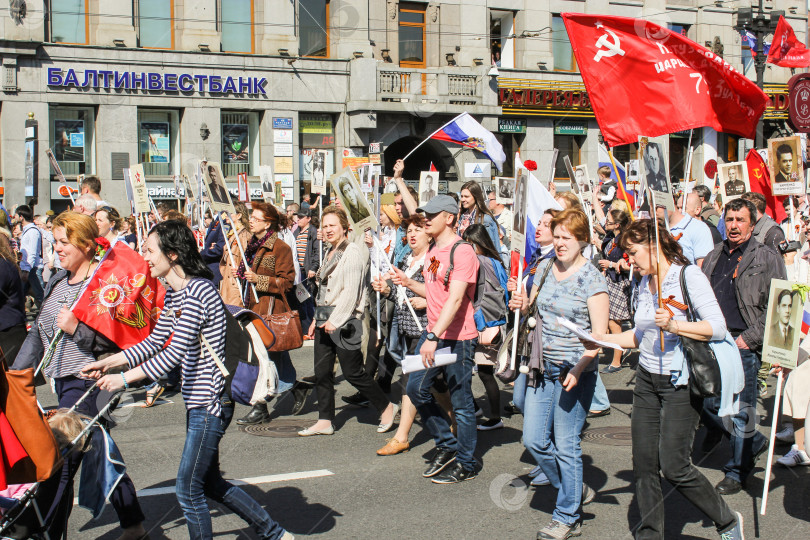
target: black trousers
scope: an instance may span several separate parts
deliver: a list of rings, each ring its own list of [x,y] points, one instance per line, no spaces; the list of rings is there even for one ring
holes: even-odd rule
[[[692,396],[688,387],[673,387],[669,375],[651,374],[640,366],[637,371],[631,423],[633,463],[636,489],[636,499],[642,516],[635,538],[641,540],[665,538],[664,527],[664,504],[659,471],[687,499],[713,521],[720,532],[735,523],[736,517],[708,480],[691,462],[691,456],[695,432],[704,400]]]
[[[28,333],[25,323],[0,331],[0,350],[5,358],[8,367],[12,366],[21,347]]]
[[[337,356],[345,379],[368,399],[375,408],[381,413],[389,406],[389,399],[372,377],[364,368],[361,347],[362,323],[356,319],[351,319],[331,335],[316,327],[314,349],[314,366],[315,386],[318,403],[319,419],[333,421],[335,414],[334,360]]]

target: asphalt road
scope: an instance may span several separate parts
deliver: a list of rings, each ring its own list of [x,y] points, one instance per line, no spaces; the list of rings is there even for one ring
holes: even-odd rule
[[[456,485],[436,485],[420,476],[434,444],[418,424],[412,432],[412,451],[392,457],[379,457],[375,453],[389,435],[376,434],[377,417],[372,410],[345,406],[339,398],[355,391],[340,378],[335,435],[301,439],[291,434],[316,420],[314,396],[310,396],[302,417],[289,417],[292,399],[286,397],[275,404],[274,419],[263,427],[266,437],[245,433],[232,423],[221,445],[221,466],[228,479],[249,479],[245,489],[265,507],[274,518],[297,537],[385,539],[412,538],[532,538],[549,521],[556,494],[552,487],[528,488],[528,473],[533,466],[520,443],[522,416],[506,417],[504,429],[479,433],[476,455],[484,462],[478,478]],[[112,432],[126,460],[129,472],[139,492],[150,538],[186,539],[188,534],[173,488],[184,439],[185,412],[180,395],[169,395],[168,401],[152,408],[124,407],[117,414],[119,424]],[[638,521],[638,509],[635,505],[629,432],[633,370],[627,369],[604,377],[613,405],[612,414],[589,422],[583,444],[586,482],[599,491],[594,502],[584,509],[583,539],[631,538],[630,530]],[[746,537],[769,539],[806,538],[810,529],[810,468],[793,469],[775,468],[766,517],[759,516],[765,460],[763,455],[746,491],[727,498],[730,506],[744,515]],[[698,511],[665,483],[667,538],[718,538],[713,525]],[[109,504],[97,521],[85,509],[75,506],[70,522],[70,538],[116,539],[120,533],[115,512]],[[210,503],[216,538],[255,538],[244,522],[221,505]],[[697,449],[693,457],[714,484],[723,478],[721,467],[729,455],[726,442],[707,458]],[[312,373],[312,348],[303,348],[292,355],[300,377]],[[56,401],[46,386],[38,389],[43,406],[52,406]],[[479,379],[473,380],[479,405],[489,411]],[[511,391],[502,390],[502,407],[511,399]],[[131,392],[131,400],[143,400],[143,391]],[[248,407],[237,406],[236,417],[243,416]],[[782,455],[788,447],[777,447],[777,455]]]

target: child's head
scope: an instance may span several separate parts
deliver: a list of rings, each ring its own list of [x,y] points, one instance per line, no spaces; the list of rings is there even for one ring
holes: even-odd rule
[[[61,408],[55,411],[51,411],[48,417],[48,421],[60,449],[61,450],[68,446],[81,432],[85,427],[84,421],[88,418],[75,412],[71,412],[65,408]],[[78,448],[83,448],[87,435],[77,442]]]

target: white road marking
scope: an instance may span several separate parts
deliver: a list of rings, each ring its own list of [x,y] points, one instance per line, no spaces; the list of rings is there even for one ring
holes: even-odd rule
[[[279,482],[331,476],[335,473],[325,469],[321,470],[307,471],[269,475],[239,479],[229,480],[235,485],[254,485]],[[158,488],[149,488],[137,491],[137,496],[141,498],[158,495],[175,494],[175,485]],[[74,506],[78,504],[78,496],[74,500]]]

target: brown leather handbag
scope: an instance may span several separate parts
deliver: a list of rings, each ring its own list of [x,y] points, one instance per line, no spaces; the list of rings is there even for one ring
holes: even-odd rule
[[[268,313],[261,316],[271,329],[275,335],[275,342],[268,350],[272,352],[282,352],[297,349],[303,346],[303,332],[299,313],[291,309],[284,294],[281,295],[285,308],[285,312],[273,315],[275,300],[274,296],[268,307]]]

